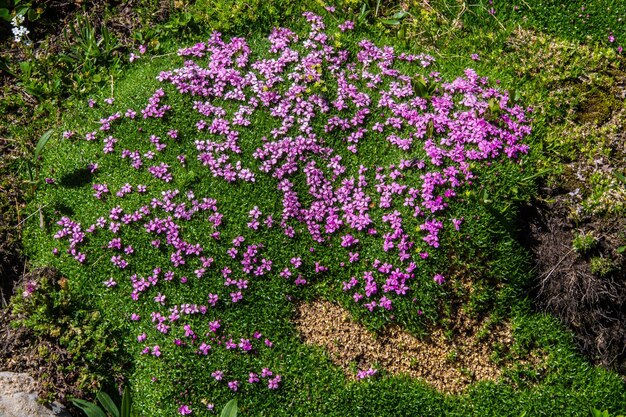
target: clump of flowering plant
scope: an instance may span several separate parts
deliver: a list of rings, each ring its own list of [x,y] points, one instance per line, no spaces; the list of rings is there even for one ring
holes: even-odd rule
[[[84,190],[98,213],[92,217],[63,215],[57,222],[55,253],[104,275],[99,289],[125,305],[137,355],[143,363],[201,363],[209,386],[229,393],[256,390],[280,390],[291,376],[282,374],[280,362],[266,362],[280,341],[241,320],[241,312],[263,302],[265,287],[282,288],[286,300],[321,283],[333,289],[338,298],[353,301],[364,314],[392,317],[403,299],[418,301],[414,316],[423,317],[419,304],[431,305],[439,290],[449,284],[445,270],[432,271],[445,232],[462,233],[465,219],[452,217],[450,209],[464,192],[480,181],[474,171],[515,159],[529,150],[522,140],[531,132],[526,111],[470,68],[460,77],[447,83],[436,70],[433,56],[404,53],[362,39],[352,51],[338,47],[321,16],[306,12],[309,32],[301,35],[287,28],[275,28],[267,39],[267,49],[257,54],[244,38],[226,39],[216,31],[208,40],[178,51],[182,65],[158,74],[159,85],[139,107],[116,109],[113,97],[107,100],[111,112],[93,126],[85,126],[67,138],[67,144],[86,150],[93,179]],[[183,392],[175,406],[180,415],[192,414],[201,407]],[[372,377],[377,370],[359,370],[359,379]],[[62,192],[62,184],[49,184],[49,193]],[[340,33],[351,31],[355,25],[344,22]]]

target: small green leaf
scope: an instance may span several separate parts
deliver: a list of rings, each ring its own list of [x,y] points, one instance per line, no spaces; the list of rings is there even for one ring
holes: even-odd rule
[[[626,245],[624,246],[619,247],[615,250],[620,254],[626,252]]]
[[[489,108],[492,113],[496,114],[501,110],[500,107],[499,102],[492,98],[488,101]]]
[[[54,129],[49,129],[51,130],[46,131],[40,138],[36,146],[34,153],[34,158],[35,162],[37,161],[43,149],[49,140],[51,136],[54,131]]]
[[[361,22],[364,22],[369,14],[370,14],[370,10],[368,10],[367,6],[367,2],[364,2],[361,8],[358,19],[360,23]]]
[[[381,22],[384,24],[391,25],[395,26],[400,25],[400,20],[396,19],[380,19],[380,23]]]
[[[626,185],[626,176],[625,176],[618,172],[614,171],[613,173],[616,178],[621,182]]]
[[[225,406],[220,415],[220,417],[237,417],[238,412],[237,399],[231,399]]]
[[[102,78],[100,74],[95,74],[92,78],[93,82],[96,83],[100,83],[102,80]]]
[[[121,410],[120,417],[131,417],[132,403],[132,398],[130,389],[128,385],[126,385],[124,391],[122,399]]]
[[[408,15],[408,13],[404,11],[402,11],[395,13],[392,17],[392,19],[402,20],[403,19]]]
[[[96,397],[105,410],[114,417],[120,417],[119,411],[117,407],[109,395],[102,391],[99,391]]]
[[[488,204],[492,203],[492,201],[489,197],[489,194],[486,188],[482,190],[482,195],[481,199],[482,199],[484,204]]]
[[[32,9],[28,9],[28,11],[26,15],[29,21],[32,22],[36,21],[39,17],[39,15],[36,10],[31,8]]]
[[[11,19],[9,10],[5,8],[0,8],[0,18],[6,21],[10,21]]]
[[[79,408],[89,417],[107,417],[103,410],[96,405],[90,402],[83,400],[75,398],[70,398],[70,400],[73,404]]]
[[[0,57],[0,71],[3,71],[15,77],[17,76],[11,71],[11,69],[9,68],[8,59],[5,57]]]
[[[19,63],[20,69],[26,78],[30,78],[32,67],[31,63],[28,61],[23,61]]]
[[[427,124],[426,131],[426,138],[429,138],[433,136],[434,132],[434,124],[433,120],[429,120]]]

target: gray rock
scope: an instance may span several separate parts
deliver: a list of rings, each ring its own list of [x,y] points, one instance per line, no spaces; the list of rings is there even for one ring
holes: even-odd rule
[[[49,409],[37,402],[37,386],[32,377],[24,373],[0,372],[0,417],[70,417],[63,407],[63,406],[55,402]]]

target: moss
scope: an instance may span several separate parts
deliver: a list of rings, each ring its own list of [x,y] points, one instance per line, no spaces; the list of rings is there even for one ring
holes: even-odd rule
[[[603,91],[598,89],[591,92],[580,105],[576,113],[576,119],[578,122],[583,124],[592,123],[596,125],[601,125],[607,122],[610,118],[613,112],[621,105],[612,91]]]

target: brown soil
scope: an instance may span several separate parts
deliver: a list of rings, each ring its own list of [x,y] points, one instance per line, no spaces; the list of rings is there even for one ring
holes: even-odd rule
[[[349,379],[356,379],[355,368],[362,370],[372,367],[394,374],[405,374],[415,378],[420,378],[443,393],[459,394],[469,385],[477,381],[489,380],[494,381],[501,377],[504,363],[494,361],[497,347],[501,354],[508,351],[513,341],[510,323],[500,323],[488,327],[488,322],[474,320],[463,314],[456,315],[452,327],[453,331],[451,337],[447,337],[441,328],[433,329],[428,338],[420,340],[397,326],[388,327],[375,336],[351,317],[348,311],[337,305],[326,301],[316,301],[308,303],[303,303],[298,306],[294,320],[297,329],[305,343],[324,347],[334,364],[340,367]]]
[[[65,369],[60,364],[72,364],[71,358],[68,353],[58,345],[58,340],[37,337],[29,330],[23,327],[14,328],[11,323],[15,318],[5,309],[0,311],[0,370],[5,371],[29,373],[38,382],[37,386],[39,390],[38,395],[44,401],[60,400],[66,403],[69,396],[81,397],[82,393],[76,388],[77,384],[78,372]]]
[[[623,255],[615,254],[619,233],[626,230],[626,219],[601,217],[589,219],[578,227],[568,220],[568,213],[572,206],[557,196],[555,203],[548,205],[538,205],[530,225],[531,238],[534,242],[531,247],[536,259],[537,275],[535,300],[538,308],[557,317],[574,332],[575,338],[580,348],[594,363],[626,373],[626,263]],[[615,270],[606,276],[599,276],[591,272],[589,255],[581,254],[573,250],[572,242],[577,231],[581,230],[590,231],[601,238],[598,245],[592,252],[609,256],[613,252]]]

